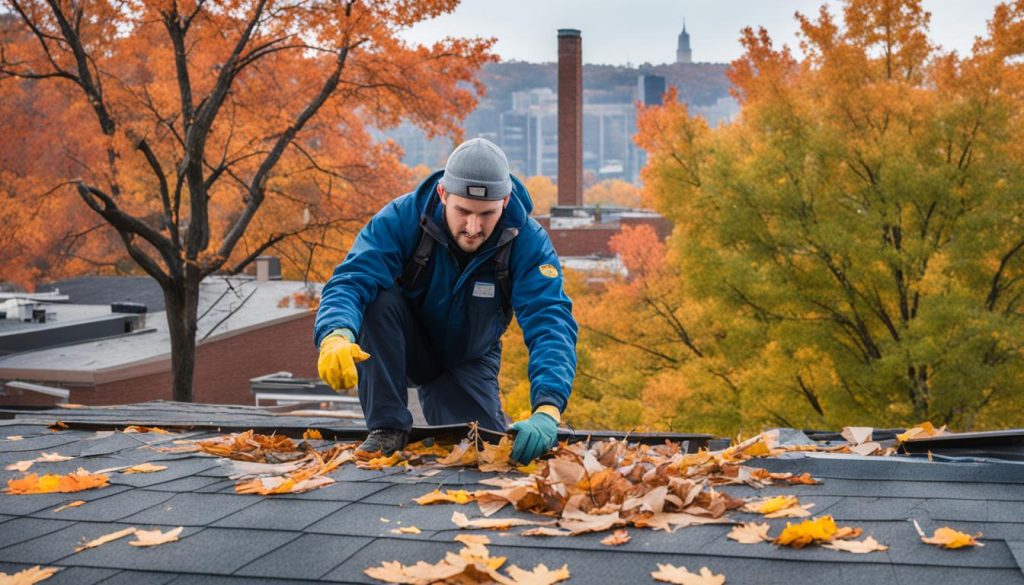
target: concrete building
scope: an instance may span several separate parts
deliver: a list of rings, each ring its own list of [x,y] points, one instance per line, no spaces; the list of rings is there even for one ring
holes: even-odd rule
[[[27,322],[19,313],[0,321],[0,405],[48,404],[57,399],[88,405],[118,404],[171,398],[170,335],[164,310],[149,311],[140,303],[120,303],[117,279],[101,277],[107,296],[82,297],[91,304],[77,304],[75,296],[52,292],[34,296],[8,292],[0,302],[31,308]],[[197,402],[240,404],[253,404],[250,379],[286,370],[298,377],[316,379],[316,350],[311,339],[315,312],[295,299],[318,293],[318,287],[295,281],[213,276],[204,280],[200,289],[194,396]],[[86,279],[77,279],[79,288],[91,288],[97,293],[100,287],[85,285]]]

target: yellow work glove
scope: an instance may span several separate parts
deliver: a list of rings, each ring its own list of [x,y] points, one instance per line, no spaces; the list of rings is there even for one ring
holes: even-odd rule
[[[326,337],[321,343],[318,361],[318,370],[320,377],[324,381],[336,391],[354,388],[358,383],[358,376],[355,364],[372,357],[342,334],[333,334]]]

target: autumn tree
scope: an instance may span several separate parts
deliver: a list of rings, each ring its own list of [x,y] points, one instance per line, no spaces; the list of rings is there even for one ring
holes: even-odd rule
[[[534,206],[532,216],[549,214],[551,207],[555,205],[557,201],[557,187],[550,177],[542,175],[537,175],[526,178],[523,182],[529,193]]]
[[[48,140],[56,163],[45,168],[23,159],[15,162],[17,177],[4,177],[5,186],[16,180],[26,189],[13,195],[20,200],[38,198],[65,183],[120,241],[128,256],[163,288],[172,343],[173,399],[191,401],[199,283],[211,273],[236,274],[263,252],[294,242],[307,252],[344,241],[337,234],[350,234],[383,199],[399,193],[406,177],[396,145],[375,143],[368,129],[410,120],[431,134],[459,135],[458,124],[483,89],[474,80],[475,71],[490,58],[491,41],[450,38],[429,47],[407,45],[397,35],[402,29],[455,8],[457,0],[405,1],[235,0],[215,3],[204,0],[55,1],[5,0],[18,25],[14,34],[4,34],[0,64],[0,85],[7,96],[22,91],[53,97],[51,106],[26,102],[20,118],[4,119],[5,128],[25,127],[21,133],[4,135],[9,147],[31,156]]]
[[[606,179],[598,182],[585,190],[584,195],[584,202],[588,205],[600,205],[631,208],[636,208],[641,206],[640,190],[634,184],[618,179]]]
[[[941,51],[927,37],[929,17],[918,0],[845,0],[840,21],[824,7],[813,17],[798,14],[804,60],[774,45],[766,30],[744,29],[741,41],[746,51],[728,70],[742,111],[734,124],[712,129],[673,100],[640,113],[638,142],[650,155],[643,176],[649,198],[677,225],[671,243],[679,288],[688,299],[711,306],[722,329],[707,351],[720,356],[740,394],[722,396],[751,419],[794,426],[903,425],[928,419],[966,429],[1022,424],[1020,387],[1024,384],[1024,135],[1024,1],[1000,5],[969,55]],[[701,317],[693,313],[683,323],[692,327]]]

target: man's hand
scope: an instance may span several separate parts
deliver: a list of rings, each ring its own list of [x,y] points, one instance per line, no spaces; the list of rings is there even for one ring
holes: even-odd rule
[[[326,337],[321,344],[318,362],[318,371],[321,378],[336,391],[354,388],[358,383],[358,376],[355,364],[371,357],[356,344],[343,335],[338,334]]]
[[[543,405],[533,412],[529,419],[515,423],[509,428],[516,431],[515,439],[511,457],[525,466],[554,447],[557,442],[558,409],[553,406]],[[547,410],[554,411],[548,414]]]

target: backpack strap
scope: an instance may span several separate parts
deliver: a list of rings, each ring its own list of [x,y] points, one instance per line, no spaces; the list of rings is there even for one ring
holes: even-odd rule
[[[502,308],[505,318],[505,325],[506,327],[511,323],[514,313],[511,301],[511,278],[508,263],[512,246],[512,241],[510,241],[497,250],[492,260],[492,268],[501,303]]]
[[[435,242],[434,238],[429,234],[425,230],[421,229],[421,236],[413,256],[406,264],[396,282],[405,290],[413,290],[422,284],[422,279],[425,277],[433,251]]]
[[[419,224],[421,236],[412,258],[406,264],[395,282],[405,290],[413,290],[422,285],[428,270],[436,241],[427,231],[427,224],[431,219],[439,200],[438,196],[434,195],[425,211],[421,214]]]

